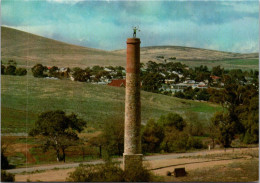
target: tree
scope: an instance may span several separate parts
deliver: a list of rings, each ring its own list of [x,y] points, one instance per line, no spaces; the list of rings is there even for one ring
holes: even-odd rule
[[[104,147],[107,141],[106,138],[105,140],[103,134],[100,135],[96,137],[92,137],[89,141],[89,142],[91,145],[99,148],[99,156],[101,159],[102,155],[102,147]]]
[[[87,79],[90,79],[91,73],[90,75],[90,70],[87,68],[84,70],[80,68],[77,67],[73,69],[73,73],[72,76],[73,76],[75,81],[85,82],[89,80]]]
[[[15,75],[16,68],[17,67],[13,65],[9,65],[6,67],[5,74],[8,75]]]
[[[115,117],[108,118],[103,127],[102,139],[103,137],[104,141],[103,140],[104,145],[103,146],[105,150],[108,154],[109,156],[112,155],[116,155],[120,156],[123,154],[124,142],[124,120],[123,116],[113,116]]]
[[[175,113],[169,113],[168,115],[164,116],[162,115],[159,120],[158,123],[165,127],[166,126],[171,127],[175,127],[177,130],[182,131],[186,125],[186,123],[180,115]]]
[[[19,76],[23,76],[27,74],[27,70],[24,68],[17,68],[15,72],[15,74]]]
[[[149,119],[147,123],[143,130],[142,135],[142,148],[144,153],[153,152],[159,152],[160,148],[160,145],[164,137],[164,135],[163,128],[157,123],[152,119]]]
[[[218,66],[213,67],[212,70],[212,75],[218,76],[222,76],[223,72],[224,72],[224,68],[221,68],[219,64]]]
[[[43,73],[47,70],[47,67],[45,67],[41,64],[37,64],[31,69],[34,77],[46,77],[47,75]]]
[[[58,110],[54,111],[50,111],[44,112],[39,115],[38,119],[35,124],[35,126],[29,133],[29,135],[42,137],[43,143],[43,151],[46,152],[49,148],[53,147],[56,152],[57,161],[62,161],[62,159],[65,163],[65,150],[70,146],[75,145],[76,141],[79,139],[77,133],[81,132],[84,128],[86,126],[86,122],[81,119],[78,118],[76,114],[73,113],[69,115],[66,115],[64,111]],[[62,151],[62,155],[61,157],[61,153]]]
[[[56,66],[54,66],[50,68],[49,71],[49,75],[53,77],[57,77],[59,68]]]
[[[14,182],[15,180],[15,175],[11,173],[9,173],[3,170],[1,170],[1,181],[4,182]]]
[[[161,87],[163,82],[164,82],[164,78],[161,74],[157,73],[147,73],[143,76],[142,83],[142,87],[145,91],[158,92],[160,87]]]
[[[215,127],[218,131],[218,138],[221,143],[225,148],[230,147],[231,143],[234,138],[235,135],[237,131],[236,122],[232,120],[232,118],[230,115],[230,113],[220,112],[216,112],[211,120]]]
[[[4,75],[5,73],[5,69],[6,69],[4,65],[2,64],[2,60],[1,63],[1,75]]]

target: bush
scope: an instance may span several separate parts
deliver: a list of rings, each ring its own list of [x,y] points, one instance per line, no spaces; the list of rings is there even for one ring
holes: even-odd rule
[[[147,182],[151,181],[155,178],[154,177],[147,169],[143,167],[139,167],[131,166],[127,171],[123,171],[119,166],[119,164],[112,162],[106,162],[105,164],[93,165],[81,165],[77,167],[75,171],[70,173],[69,178],[67,178],[67,181],[76,182]]]
[[[191,135],[188,139],[187,145],[187,149],[194,149],[192,148],[197,149],[202,149],[203,148],[203,144],[201,140],[193,137]]]
[[[14,174],[9,173],[5,172],[7,171],[1,170],[1,181],[4,182],[14,182],[15,180]]]
[[[6,67],[5,74],[10,75],[15,75],[16,67],[12,65],[9,65]]]
[[[5,69],[6,69],[4,65],[2,63],[1,65],[1,75],[4,75],[5,73]]]
[[[27,74],[27,70],[24,68],[17,68],[15,72],[15,74],[19,76],[23,76]]]
[[[10,166],[7,158],[4,154],[3,151],[5,150],[1,149],[1,167],[2,169],[6,169],[10,168]]]
[[[186,125],[186,123],[180,115],[175,113],[170,113],[166,115],[167,116],[162,115],[159,120],[158,123],[162,125],[164,127],[175,127],[177,130],[182,131]]]
[[[146,167],[142,166],[141,167],[137,164],[131,163],[129,167],[125,172],[124,170],[124,182],[149,182],[153,181],[154,177],[153,175]]]
[[[91,165],[81,165],[73,172],[71,172],[67,181],[78,182],[120,182],[124,181],[123,176],[123,171],[118,165],[111,163],[105,163],[107,164]]]
[[[45,71],[48,69],[41,64],[37,64],[31,69],[34,77],[44,77],[48,75],[44,74],[44,70]]]

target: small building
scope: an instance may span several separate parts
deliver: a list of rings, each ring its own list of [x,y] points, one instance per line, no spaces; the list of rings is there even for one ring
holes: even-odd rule
[[[113,79],[111,83],[108,83],[109,86],[120,87],[125,87],[126,85],[126,80],[124,79],[114,79],[114,81]]]

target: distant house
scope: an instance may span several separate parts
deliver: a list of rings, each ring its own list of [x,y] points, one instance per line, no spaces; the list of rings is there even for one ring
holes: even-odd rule
[[[108,84],[109,86],[120,87],[125,87],[126,85],[126,80],[124,79],[116,79],[112,80],[112,82]]]
[[[214,81],[221,79],[220,78],[220,77],[212,75],[210,76],[213,80]]]

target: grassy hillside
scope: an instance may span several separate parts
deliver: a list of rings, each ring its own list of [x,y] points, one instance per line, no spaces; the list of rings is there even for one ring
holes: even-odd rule
[[[126,62],[126,50],[107,51],[83,47],[69,44],[57,41],[28,33],[5,27],[1,27],[2,34],[1,35],[2,50],[1,52],[3,61],[6,62],[10,59],[14,59],[21,65],[27,65],[29,68],[37,63],[41,63],[48,66],[54,66],[52,65],[67,67],[84,67],[96,65],[102,65],[106,66],[110,65],[115,66],[125,66]],[[141,62],[145,63],[151,60],[158,62],[163,62],[164,59],[158,59],[157,56],[164,56],[165,60],[171,57],[177,57],[176,61],[179,61],[193,67],[201,65],[206,65],[209,67],[220,65],[226,68],[231,68],[254,69],[258,68],[258,53],[244,54],[235,53],[195,48],[176,46],[152,46],[150,47],[145,47],[141,48]]]
[[[78,46],[69,44],[46,38],[17,30],[5,27],[1,27],[1,50],[2,60],[7,61],[5,60],[12,59],[18,61],[18,64],[31,66],[37,64],[35,63],[40,63],[51,66],[56,65],[56,66],[83,67],[94,65],[121,65],[125,61],[122,57],[118,57],[118,54],[106,51]]]
[[[53,80],[41,78],[35,78],[29,75],[20,77],[16,76],[11,76],[3,75],[1,81],[1,103],[2,117],[1,121],[2,129],[2,133],[21,132],[27,132],[32,126],[39,113],[48,110],[62,109],[68,112],[74,112],[86,120],[90,126],[99,127],[107,119],[113,116],[118,115],[124,116],[124,101],[125,89],[103,85],[98,85],[69,81],[71,80]],[[208,103],[185,100],[153,93],[145,92],[141,92],[142,114],[142,123],[146,122],[150,118],[158,118],[163,114],[167,114],[171,112],[176,112],[182,115],[193,112],[198,114],[203,122],[207,122],[214,112],[220,109],[220,107]]]

